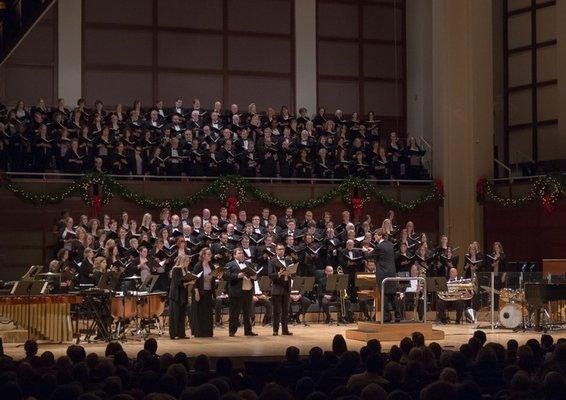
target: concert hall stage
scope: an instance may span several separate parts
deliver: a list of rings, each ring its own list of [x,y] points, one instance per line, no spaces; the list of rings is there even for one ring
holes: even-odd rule
[[[313,346],[318,346],[325,350],[331,349],[332,338],[336,334],[345,335],[346,329],[355,329],[357,325],[353,324],[337,326],[333,325],[313,324],[308,327],[291,325],[290,329],[295,335],[273,337],[271,327],[255,327],[258,337],[245,337],[241,328],[235,337],[229,337],[227,328],[215,329],[213,338],[193,338],[186,340],[170,340],[167,336],[157,337],[160,354],[168,352],[174,354],[180,351],[186,352],[191,358],[201,354],[206,354],[212,358],[226,356],[234,358],[236,365],[240,365],[245,358],[256,357],[267,359],[284,355],[287,346],[295,346],[299,348],[302,356],[306,356]],[[445,339],[436,341],[447,349],[458,349],[461,344],[466,343],[473,333],[475,329],[473,325],[447,325],[441,326],[433,325],[433,329],[439,329],[445,331]],[[488,337],[488,341],[498,342],[504,345],[510,339],[516,339],[521,345],[531,338],[540,339],[541,332],[528,331],[516,333],[508,329],[484,329]],[[143,340],[133,338],[123,343],[123,347],[130,357],[135,357],[137,353],[143,346]],[[40,342],[40,351],[51,350],[57,357],[65,354],[66,349],[71,343],[54,344],[50,343],[43,344]],[[24,356],[23,346],[18,347],[16,343],[4,343],[5,354],[19,359]],[[81,343],[85,348],[87,352],[94,352],[103,355],[107,343]],[[359,350],[365,343],[361,341],[347,340],[348,348],[352,350]],[[394,341],[382,341],[383,351],[388,351],[392,345],[398,344],[402,337]],[[561,337],[566,339],[566,330],[548,332],[556,339]]]

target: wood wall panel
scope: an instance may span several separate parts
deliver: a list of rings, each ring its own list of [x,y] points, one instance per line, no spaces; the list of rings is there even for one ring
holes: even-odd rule
[[[485,245],[490,251],[494,241],[500,241],[503,245],[509,261],[535,261],[540,263],[543,258],[566,258],[566,236],[562,228],[566,223],[566,199],[561,199],[557,204],[556,210],[550,214],[544,214],[539,202],[534,202],[518,207],[504,207],[488,202],[484,207],[484,219]]]

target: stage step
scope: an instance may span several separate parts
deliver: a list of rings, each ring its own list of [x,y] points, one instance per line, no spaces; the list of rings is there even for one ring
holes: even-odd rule
[[[367,341],[371,339],[377,339],[381,341],[399,341],[405,337],[410,336],[414,332],[420,332],[424,335],[426,340],[440,340],[444,339],[445,335],[444,331],[432,329],[432,323],[417,323],[411,322],[382,324],[374,322],[358,322],[358,328],[346,330],[346,338],[353,340]]]

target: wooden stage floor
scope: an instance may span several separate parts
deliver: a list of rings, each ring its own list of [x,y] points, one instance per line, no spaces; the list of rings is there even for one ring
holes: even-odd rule
[[[255,331],[260,335],[256,337],[249,337],[243,336],[243,329],[239,330],[235,337],[229,337],[227,328],[215,329],[213,338],[193,338],[182,340],[170,340],[168,336],[153,336],[158,340],[159,354],[183,351],[191,357],[201,354],[205,354],[214,359],[221,356],[227,356],[235,358],[248,358],[253,357],[270,358],[283,356],[288,346],[295,346],[299,348],[302,356],[306,356],[312,347],[318,346],[325,350],[330,350],[333,336],[337,334],[345,335],[345,330],[356,328],[356,324],[343,325],[339,326],[333,325],[314,324],[307,327],[297,325],[289,328],[295,334],[291,336],[272,336],[272,330],[271,326],[261,327],[255,327]],[[444,340],[437,340],[444,348],[457,350],[461,344],[466,343],[473,333],[475,329],[473,325],[434,325],[433,328],[444,330],[446,335]],[[488,341],[504,344],[510,339],[515,339],[521,344],[532,338],[540,339],[541,333],[532,331],[522,332],[514,332],[508,329],[493,329],[484,329],[488,337]],[[58,357],[65,354],[66,348],[72,343],[63,343],[57,344],[40,342],[39,352],[50,350]],[[133,339],[123,342],[123,347],[130,357],[135,357],[138,351],[143,348],[143,338]],[[4,350],[6,354],[17,359],[24,356],[24,348],[14,343],[4,343]],[[107,343],[88,343],[84,342],[80,344],[85,347],[87,353],[94,352],[103,355]],[[358,350],[365,344],[361,341],[347,340],[349,350]],[[392,345],[398,344],[402,337],[395,341],[382,342],[383,351],[388,351]],[[556,339],[566,337],[566,330],[548,332]]]

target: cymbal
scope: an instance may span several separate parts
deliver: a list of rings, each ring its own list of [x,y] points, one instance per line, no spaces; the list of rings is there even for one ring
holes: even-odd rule
[[[487,292],[491,292],[492,290],[492,288],[489,286],[481,286],[479,287],[483,289],[483,290]],[[495,294],[499,295],[500,293],[500,291],[496,289],[493,289],[494,295]]]
[[[141,276],[138,276],[134,275],[129,277],[124,278],[124,280],[141,280]]]
[[[36,274],[39,276],[60,276],[61,274],[62,273],[47,272],[45,273]]]

